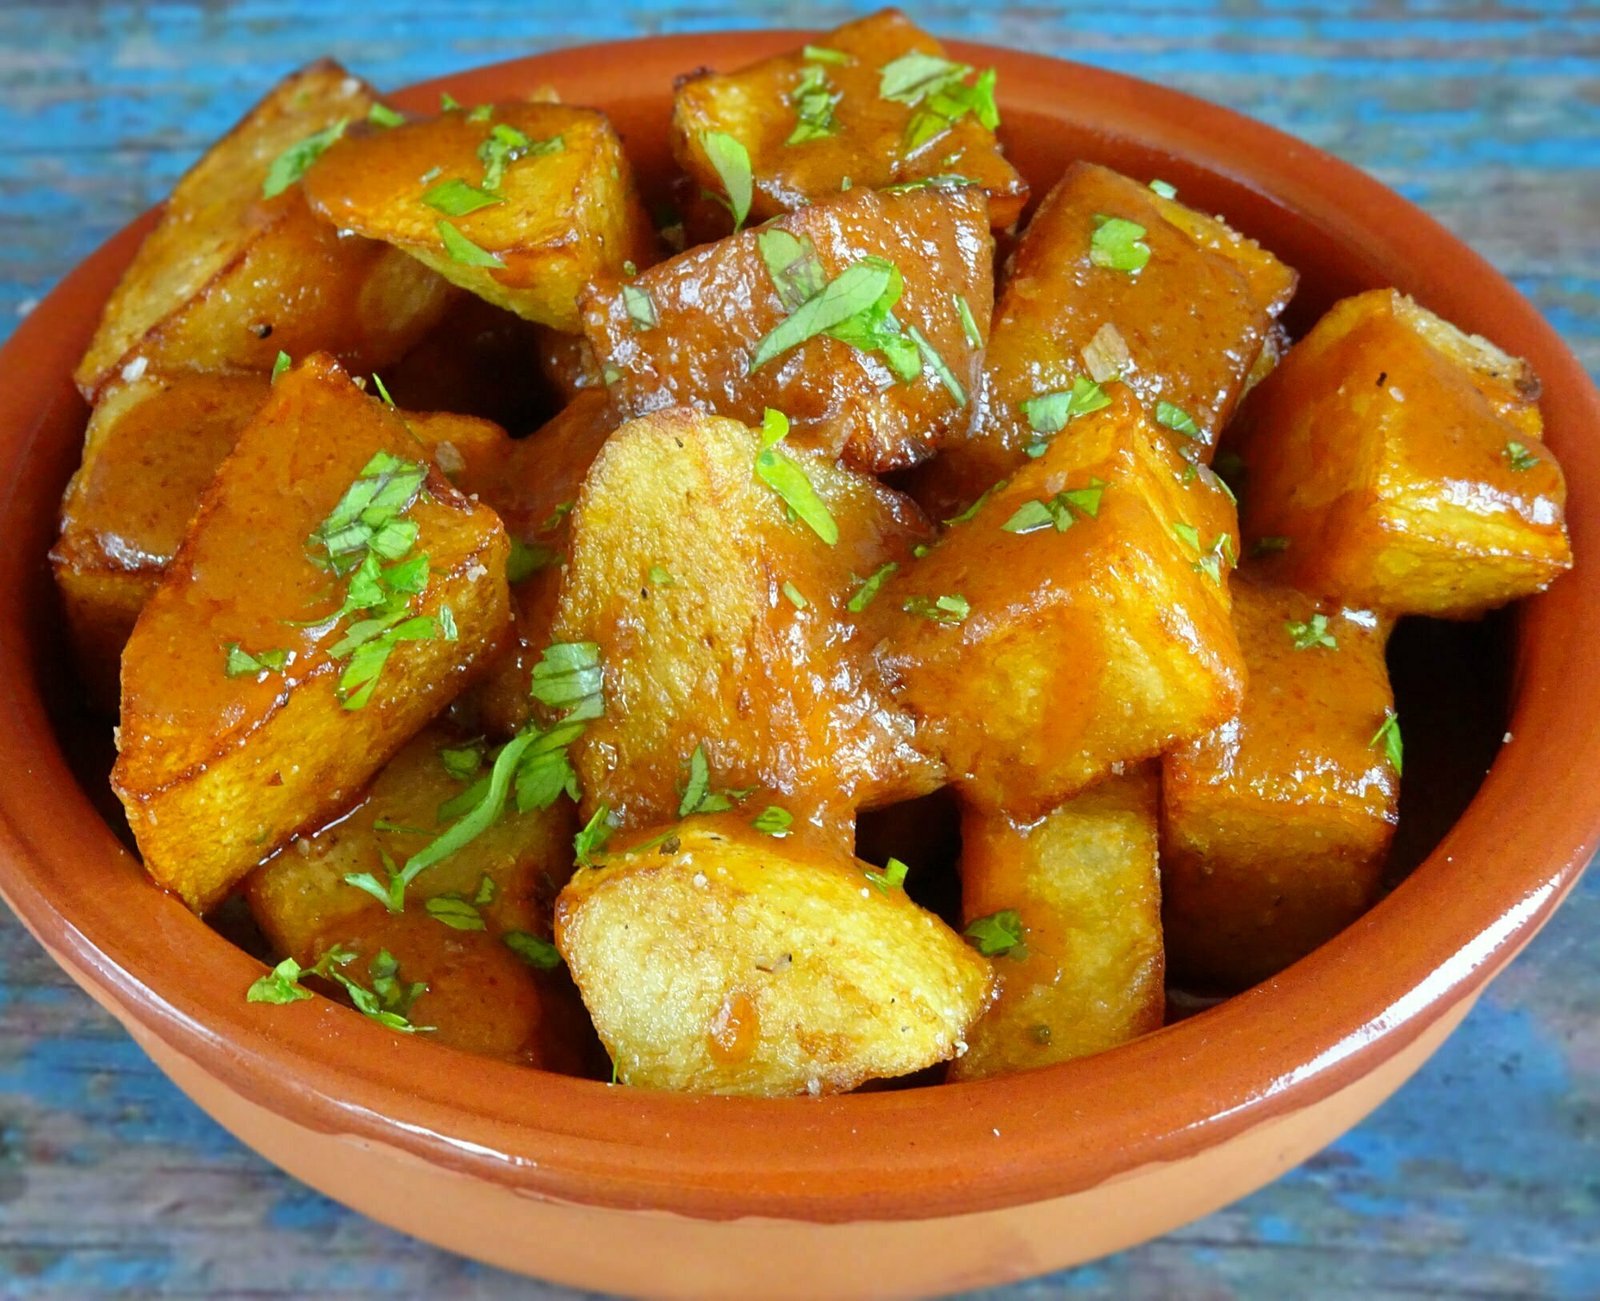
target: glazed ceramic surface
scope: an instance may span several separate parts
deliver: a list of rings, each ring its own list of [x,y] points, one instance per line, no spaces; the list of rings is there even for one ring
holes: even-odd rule
[[[961,57],[1000,68],[1007,148],[1040,192],[1076,156],[1173,181],[1196,206],[1221,212],[1303,273],[1290,328],[1301,329],[1334,297],[1393,283],[1444,315],[1528,357],[1544,380],[1549,439],[1569,472],[1578,570],[1518,614],[1509,724],[1512,735],[1468,810],[1412,875],[1362,922],[1276,980],[1201,1016],[1092,1060],[979,1084],[785,1103],[672,1097],[535,1074],[396,1036],[322,999],[281,1009],[247,1005],[242,994],[260,967],[151,886],[103,818],[104,792],[74,775],[92,769],[95,738],[74,728],[44,554],[53,535],[55,502],[77,459],[84,412],[67,376],[141,230],[114,239],[40,305],[0,356],[0,454],[8,542],[0,567],[0,891],[64,966],[119,1017],[175,1080],[233,1131],[311,1183],[390,1223],[511,1267],[594,1286],[647,1290],[796,1293],[952,1287],[1052,1268],[1152,1235],[1269,1180],[1360,1117],[1413,1070],[1571,886],[1594,844],[1600,797],[1590,781],[1600,750],[1588,702],[1597,698],[1600,583],[1585,560],[1596,536],[1586,504],[1600,489],[1600,454],[1589,440],[1600,401],[1556,336],[1499,276],[1425,216],[1369,179],[1296,141],[1199,102],[1114,75],[1005,51],[957,47]],[[400,106],[430,108],[445,84],[460,99],[512,98],[544,83],[613,114],[648,185],[667,176],[664,130],[673,75],[706,62],[728,67],[795,44],[793,35],[769,33],[579,49],[482,70],[394,97]]]

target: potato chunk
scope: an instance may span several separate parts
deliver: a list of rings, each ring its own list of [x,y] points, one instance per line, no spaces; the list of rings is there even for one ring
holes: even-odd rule
[[[1181,459],[1125,387],[1113,385],[1105,395],[1110,405],[1079,418],[947,533],[928,555],[900,569],[878,599],[888,624],[878,658],[897,699],[918,721],[922,743],[942,759],[970,802],[1032,820],[1096,780],[1208,729],[1235,711],[1243,683],[1226,588],[1237,530],[1233,507],[1209,471]]]
[[[867,669],[869,643],[850,603],[868,577],[905,558],[926,531],[914,506],[883,486],[816,453],[779,446],[766,454],[793,476],[806,478],[838,531],[832,546],[803,520],[787,517],[785,499],[757,474],[759,439],[737,422],[679,407],[633,421],[612,435],[590,473],[572,515],[571,556],[553,632],[557,642],[596,643],[604,666],[605,710],[575,747],[587,816],[603,803],[629,827],[677,817],[696,747],[702,747],[715,791],[752,791],[756,809],[772,799],[848,838],[848,812],[859,804],[920,793],[938,783],[928,763],[910,749],[905,719],[885,704]]]
[[[1098,166],[1080,162],[1069,168],[1030,221],[995,309],[985,360],[986,385],[970,441],[953,445],[929,472],[939,486],[934,498],[939,508],[969,502],[1017,465],[1035,432],[1024,404],[1051,392],[1070,390],[1075,379],[1119,375],[1176,443],[1206,462],[1296,284],[1296,274],[1249,239],[1127,177]],[[1120,230],[1126,239],[1117,241],[1103,232]],[[1119,269],[1148,256],[1137,270]],[[1141,229],[1136,245],[1127,222]]]
[[[139,613],[160,580],[218,467],[268,397],[268,376],[183,374],[168,378],[152,375],[108,386],[90,418],[82,463],[63,498],[61,532],[50,556],[81,666],[97,704],[116,709],[120,656]],[[405,419],[447,477],[465,492],[475,492],[499,467],[509,444],[503,430],[488,422],[449,414],[407,413]]]
[[[335,944],[354,951],[361,961],[348,970],[358,976],[379,952],[388,951],[399,963],[399,979],[428,985],[407,1014],[413,1025],[430,1027],[437,1040],[463,1049],[549,1069],[578,1073],[589,1067],[592,1036],[574,988],[560,967],[549,939],[553,901],[571,874],[574,809],[565,798],[548,810],[518,813],[513,805],[485,833],[417,877],[407,892],[404,912],[392,913],[371,895],[346,883],[345,876],[369,873],[384,880],[383,853],[401,864],[444,829],[437,825],[439,807],[462,793],[470,776],[457,779],[445,768],[442,752],[469,773],[473,747],[455,732],[434,726],[421,732],[383,768],[357,807],[328,826],[296,840],[248,877],[244,891],[256,920],[276,950],[308,967]]]
[[[619,852],[577,872],[556,903],[556,938],[622,1083],[692,1092],[776,1096],[847,1091],[868,1080],[906,1075],[962,1052],[964,1031],[985,1006],[991,982],[990,966],[940,921],[911,902],[901,888],[868,877],[875,869],[838,852],[762,835],[733,814],[684,823],[669,840],[635,853]]]
[[[1163,764],[1163,867],[1167,952],[1175,977],[1190,985],[1225,990],[1242,988],[1274,974],[1346,926],[1374,901],[1397,814],[1399,778],[1379,733],[1394,705],[1383,655],[1389,624],[1371,613],[1344,609],[1241,576],[1234,584],[1235,621],[1249,682],[1238,716],[1165,756]]]
[[[514,102],[494,105],[487,117],[459,109],[385,129],[350,134],[329,148],[306,175],[304,185],[313,209],[331,224],[405,250],[451,282],[526,319],[568,331],[579,329],[578,298],[585,285],[604,274],[620,274],[626,262],[645,265],[654,259],[655,235],[633,184],[631,169],[616,133],[602,112],[552,103]]]
[[[677,161],[702,189],[721,195],[724,186],[706,151],[703,136],[708,129],[733,136],[749,153],[753,176],[752,219],[759,221],[826,199],[847,184],[874,189],[953,174],[968,178],[987,192],[991,225],[1002,230],[1017,219],[1028,196],[1027,184],[1003,156],[991,125],[982,120],[992,106],[992,79],[946,59],[943,45],[896,10],[888,10],[848,23],[801,49],[725,74],[701,72],[681,81],[675,96],[672,145]],[[979,109],[941,99],[941,84],[954,82],[956,101],[984,100]]]
[[[919,462],[963,426],[980,374],[980,345],[992,299],[992,244],[981,192],[971,188],[890,193],[856,190],[775,220],[769,226],[686,252],[622,284],[596,286],[584,303],[584,327],[620,407],[633,416],[674,404],[698,405],[753,426],[767,407],[780,409],[794,422],[796,442],[841,455],[855,468],[878,472]],[[978,334],[969,338],[960,309],[965,303]]]
[[[144,372],[270,370],[281,349],[297,357],[318,349],[335,353],[358,369],[384,365],[403,354],[442,316],[452,294],[443,280],[379,243],[341,236],[313,216],[297,183],[269,198],[262,188],[278,158],[317,133],[365,117],[377,93],[335,63],[323,61],[292,75],[280,84],[178,182],[155,229],[146,238],[105,308],[98,330],[74,377],[90,399],[118,372],[131,380]]]
[[[1537,381],[1525,363],[1505,355],[1484,339],[1466,335],[1394,290],[1375,290],[1338,303],[1288,355],[1241,412],[1236,444],[1245,464],[1244,525],[1247,541],[1262,551],[1275,578],[1339,602],[1404,614],[1465,618],[1541,590],[1572,564],[1564,519],[1565,485],[1559,464],[1542,441]]]
[[[418,444],[398,415],[360,392],[328,357],[315,356],[281,378],[208,487],[176,556],[140,616],[123,657],[121,748],[112,779],[151,875],[199,912],[217,901],[248,871],[302,828],[316,826],[341,809],[390,756],[467,682],[470,670],[501,643],[508,621],[505,534],[491,511],[470,502],[416,458]],[[348,490],[384,483],[381,454],[388,465],[424,475],[425,491],[411,500],[396,469],[399,498],[338,530],[322,531]],[[368,564],[351,571],[334,566],[332,541],[345,561],[382,554],[393,566],[359,586]],[[352,645],[392,610],[392,631]],[[375,586],[388,595],[382,604],[353,608]],[[409,580],[393,568],[410,563]]]
[[[1006,941],[1005,912],[1015,913],[1022,943],[996,956],[997,1000],[968,1032],[969,1051],[950,1066],[952,1079],[972,1079],[1050,1064],[1102,1051],[1162,1026],[1165,1012],[1158,848],[1158,787],[1156,766],[1147,763],[1125,776],[1110,778],[1057,807],[1036,823],[1020,825],[1003,815],[969,808],[962,817],[963,914],[969,924],[990,918],[990,928],[979,932],[995,947]]]

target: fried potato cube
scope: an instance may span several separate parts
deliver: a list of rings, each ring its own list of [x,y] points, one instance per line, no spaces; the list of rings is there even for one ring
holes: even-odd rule
[[[1247,541],[1263,552],[1271,574],[1287,583],[1352,606],[1450,618],[1469,617],[1543,589],[1571,565],[1562,470],[1542,440],[1537,381],[1525,362],[1509,357],[1482,338],[1465,334],[1395,290],[1375,290],[1339,302],[1293,350],[1246,404],[1238,425],[1237,449],[1245,464],[1244,527]]]
[[[266,375],[148,374],[134,382],[109,385],[90,417],[83,460],[64,496],[60,534],[50,556],[79,661],[96,704],[116,710],[120,656],[139,613],[171,561],[206,488],[237,439],[265,402],[269,387]],[[503,430],[488,422],[446,413],[407,413],[407,423],[452,482],[470,494],[498,473],[509,443]]]
[[[601,276],[620,274],[628,261],[644,266],[654,259],[655,234],[638,194],[618,135],[602,112],[547,102],[513,102],[494,105],[488,115],[457,109],[390,128],[348,134],[322,154],[303,180],[314,211],[333,225],[404,250],[453,283],[528,320],[573,332],[579,328],[578,299],[586,284]]]
[[[969,188],[889,193],[856,190],[777,219],[766,227],[689,251],[642,273],[630,282],[597,286],[584,301],[584,328],[620,408],[635,416],[672,404],[698,405],[753,426],[768,406],[783,411],[794,424],[794,441],[842,456],[857,469],[876,472],[915,464],[956,433],[967,420],[969,401],[980,379],[981,340],[992,301],[992,242],[981,192]],[[972,318],[973,333],[963,326],[963,304]]]
[[[324,828],[297,839],[246,879],[245,895],[258,924],[278,953],[293,957],[307,969],[335,945],[354,951],[362,963],[349,969],[354,975],[383,950],[399,961],[399,978],[428,985],[407,1014],[413,1024],[430,1026],[437,1040],[465,1050],[567,1073],[581,1073],[590,1063],[586,1047],[593,1041],[586,1016],[550,942],[553,901],[571,874],[575,810],[565,799],[546,810],[520,813],[511,805],[494,825],[454,854],[421,873],[408,888],[402,913],[391,912],[372,895],[345,882],[346,876],[366,874],[385,880],[384,855],[401,864],[442,832],[437,811],[473,781],[472,760],[482,749],[451,730],[435,726],[422,731],[381,770],[357,807]],[[462,767],[459,779],[446,768],[444,757]],[[510,945],[548,965],[534,965]]]
[[[1271,976],[1331,937],[1373,903],[1397,818],[1399,775],[1388,756],[1384,727],[1394,705],[1384,658],[1389,623],[1368,612],[1345,609],[1241,575],[1234,583],[1234,619],[1249,681],[1238,716],[1166,755],[1163,761],[1163,881],[1168,961],[1177,980],[1198,988],[1236,990]]]
[[[491,511],[460,496],[436,470],[422,470],[424,491],[327,534],[319,532],[358,481],[375,490],[385,481],[369,469],[381,452],[391,466],[420,467],[416,440],[396,413],[361,392],[331,360],[319,354],[280,378],[207,489],[174,559],[139,617],[123,657],[120,753],[111,777],[151,876],[199,912],[220,900],[249,870],[302,829],[320,825],[343,807],[390,757],[467,683],[471,670],[500,645],[509,621],[505,533]],[[386,594],[382,604],[351,607],[367,564],[344,577],[318,537],[336,537],[342,547],[366,530],[368,554],[400,566],[426,555],[426,570],[393,590],[371,579]],[[395,623],[353,648],[355,634],[391,609]]]
[[[1106,407],[1080,417],[948,531],[927,555],[900,569],[879,597],[887,624],[877,658],[896,698],[917,720],[921,743],[942,759],[970,802],[1032,820],[1093,782],[1208,729],[1235,712],[1243,682],[1226,587],[1238,529],[1232,504],[1209,471],[1183,460],[1123,386],[1111,386]]]
[[[1066,801],[1035,823],[1020,825],[1004,815],[977,809],[964,809],[962,827],[963,914],[969,925],[1015,914],[1020,943],[995,957],[998,992],[993,1004],[968,1032],[969,1051],[951,1064],[951,1079],[964,1080],[1029,1069],[1102,1051],[1161,1027],[1165,1014],[1160,873],[1158,863],[1158,767],[1147,763],[1124,776],[1111,778]]]
[[[717,131],[732,137],[747,149],[753,174],[752,219],[759,221],[824,200],[848,185],[874,189],[957,174],[984,188],[994,229],[1004,229],[1018,218],[1027,199],[1028,185],[1003,155],[993,130],[992,77],[948,60],[943,45],[896,10],[886,10],[842,26],[804,48],[725,74],[698,72],[679,83],[674,103],[672,146],[677,161],[702,189],[721,195],[724,186],[704,144],[704,132]]]
[[[682,823],[670,839],[633,853],[623,850],[577,872],[556,904],[556,939],[623,1084],[688,1092],[769,1096],[845,1092],[868,1080],[905,1075],[961,1053],[964,1033],[986,1004],[992,979],[989,965],[936,917],[913,904],[901,889],[846,853],[755,832],[736,814]]]
[[[132,380],[147,370],[270,371],[280,350],[297,357],[319,349],[334,353],[359,370],[387,364],[409,349],[443,315],[452,294],[445,282],[382,244],[342,236],[313,216],[297,183],[268,198],[263,186],[279,157],[319,133],[366,116],[377,92],[333,62],[323,61],[292,75],[280,84],[178,182],[161,215],[107,303],[99,327],[74,377],[90,400],[117,373]]]
[[[1075,379],[1120,376],[1174,441],[1205,462],[1244,391],[1278,315],[1292,296],[1297,274],[1253,242],[1224,225],[1109,169],[1081,162],[1070,167],[1033,216],[1017,248],[996,308],[985,359],[986,387],[970,441],[953,445],[930,472],[941,485],[938,508],[969,502],[1019,464],[1034,433],[1025,405],[1045,394],[1071,389]]]
[[[446,411],[482,417],[520,435],[540,424],[552,408],[552,387],[528,365],[528,359],[541,345],[543,328],[469,294],[460,293],[441,322],[401,359],[382,371],[382,378],[398,406],[412,411]]]
[[[630,828],[677,817],[696,750],[702,747],[715,791],[752,791],[756,803],[785,802],[798,820],[812,818],[848,838],[848,812],[859,805],[922,793],[939,783],[928,762],[912,751],[905,718],[885,704],[867,667],[870,643],[850,602],[883,566],[905,562],[913,545],[928,534],[914,506],[877,482],[816,453],[779,446],[762,453],[756,434],[734,421],[678,407],[629,422],[610,437],[591,470],[572,513],[570,558],[552,634],[557,641],[597,644],[604,671],[605,712],[574,746],[587,817],[603,803]],[[758,461],[772,473],[806,482],[838,537],[831,545],[803,519],[789,517],[785,498],[758,474]]]

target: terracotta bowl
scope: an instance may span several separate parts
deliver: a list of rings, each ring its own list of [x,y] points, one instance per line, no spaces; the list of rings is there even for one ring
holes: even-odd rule
[[[845,1296],[939,1291],[1028,1276],[1110,1252],[1164,1232],[1272,1180],[1358,1121],[1434,1052],[1493,976],[1545,922],[1587,862],[1600,827],[1600,568],[1587,560],[1600,552],[1600,399],[1553,331],[1501,276],[1417,209],[1348,165],[1224,109],[1111,73],[1010,51],[958,46],[961,59],[998,66],[1008,148],[1040,193],[1078,156],[1176,182],[1187,201],[1220,212],[1302,271],[1293,324],[1302,327],[1337,296],[1390,283],[1532,362],[1544,381],[1548,435],[1569,473],[1578,568],[1510,621],[1509,743],[1438,847],[1369,916],[1280,977],[1215,1009],[1096,1058],[991,1082],[812,1100],[763,1101],[669,1096],[531,1072],[397,1036],[324,999],[282,1008],[246,1004],[243,993],[262,968],[150,884],[103,815],[104,789],[74,776],[73,754],[96,739],[68,722],[71,688],[45,561],[60,491],[77,461],[85,412],[67,377],[149,218],[111,239],[35,310],[0,354],[0,524],[0,891],[31,931],[196,1103],[246,1143],[305,1182],[383,1222],[482,1261],[569,1284],[653,1295]],[[666,178],[665,130],[674,75],[706,63],[727,68],[797,44],[792,33],[663,38],[561,51],[413,87],[394,102],[429,109],[445,86],[464,101],[520,96],[541,83],[614,115],[648,184]]]

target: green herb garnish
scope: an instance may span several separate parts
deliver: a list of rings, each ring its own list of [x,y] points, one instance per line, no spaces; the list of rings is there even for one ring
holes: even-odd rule
[[[1503,455],[1514,472],[1526,472],[1539,463],[1540,458],[1532,453],[1524,443],[1512,439],[1506,443]]]
[[[935,597],[915,596],[907,598],[901,607],[903,611],[938,623],[950,625],[962,623],[970,613],[970,603],[960,594],[946,594]]]
[[[402,114],[381,103],[375,103],[369,108],[367,119],[369,123],[382,128],[392,128],[402,125],[406,119]]]
[[[984,957],[1009,956],[1020,961],[1028,956],[1028,950],[1024,942],[1024,928],[1019,915],[1015,910],[1007,909],[974,920],[966,927],[964,934]]]
[[[967,341],[974,349],[983,346],[983,338],[971,309],[965,297],[959,294],[951,294]]]
[[[290,146],[279,155],[270,165],[263,182],[262,196],[269,199],[282,193],[301,180],[314,162],[335,142],[343,135],[350,119],[342,118],[321,131],[315,133]]]
[[[846,609],[852,613],[861,613],[873,601],[889,578],[899,569],[898,563],[890,561],[882,566],[862,582],[846,603]]]
[[[577,864],[582,867],[593,866],[593,855],[601,853],[613,833],[614,827],[610,820],[611,811],[608,805],[602,802],[588,822],[574,837],[574,850]]]
[[[1123,218],[1096,214],[1096,226],[1090,241],[1090,260],[1093,265],[1128,273],[1138,272],[1149,263],[1151,251],[1143,239],[1147,232],[1145,227]]]
[[[436,185],[424,192],[421,199],[423,203],[448,217],[462,217],[488,207],[504,203],[505,199],[499,195],[473,185],[458,178],[453,178]]]
[[[621,286],[621,298],[634,330],[654,328],[660,323],[655,303],[649,291],[635,284],[629,283]]]
[[[1111,400],[1100,385],[1088,377],[1079,376],[1073,379],[1071,389],[1048,392],[1023,401],[1019,406],[1034,435],[1025,449],[1030,458],[1041,456],[1048,447],[1052,438],[1072,420],[1109,406]]]
[[[556,946],[551,942],[531,933],[520,931],[510,931],[502,935],[501,942],[524,962],[537,969],[548,971],[558,969],[562,964],[562,958]]]
[[[908,872],[907,864],[891,856],[881,871],[867,870],[863,873],[871,885],[881,893],[887,895],[891,889],[903,889]]]
[[[1391,710],[1386,713],[1384,720],[1369,742],[1369,748],[1377,747],[1381,744],[1386,757],[1397,776],[1403,775],[1403,744],[1397,715]]]
[[[229,642],[224,645],[225,655],[224,674],[229,679],[269,672],[281,673],[287,664],[290,653],[287,649],[274,649],[253,653],[243,650],[238,642]]]
[[[733,218],[735,234],[741,229],[748,217],[753,195],[753,175],[748,151],[740,141],[725,132],[708,130],[700,134],[700,144],[723,186],[724,195],[710,195],[726,206]]]
[[[447,256],[454,262],[468,266],[496,269],[503,269],[505,264],[498,256],[482,248],[464,235],[449,221],[442,218],[435,223],[437,232],[442,242]]]
[[[818,494],[802,466],[776,446],[787,434],[790,423],[782,413],[769,408],[764,412],[761,442],[754,465],[755,476],[777,493],[794,515],[804,522],[829,546],[836,544],[839,536],[838,526],[826,504]]]
[[[823,67],[813,64],[802,67],[799,79],[787,99],[795,110],[797,119],[795,127],[784,143],[790,146],[833,135],[840,129],[833,111],[841,97],[831,84]]]
[[[1156,419],[1159,424],[1189,438],[1199,440],[1203,439],[1203,434],[1195,421],[1185,410],[1166,400],[1161,400],[1157,402]]]
[[[423,906],[429,916],[452,929],[460,931],[482,931],[486,929],[486,925],[477,907],[471,902],[453,894],[446,894],[427,899]]]
[[[1328,619],[1323,613],[1314,613],[1306,621],[1286,621],[1285,627],[1297,652],[1318,647],[1337,649],[1337,641],[1334,635],[1328,632]]]
[[[751,822],[752,827],[761,833],[777,838],[783,838],[788,835],[794,816],[787,810],[777,805],[770,805]]]

